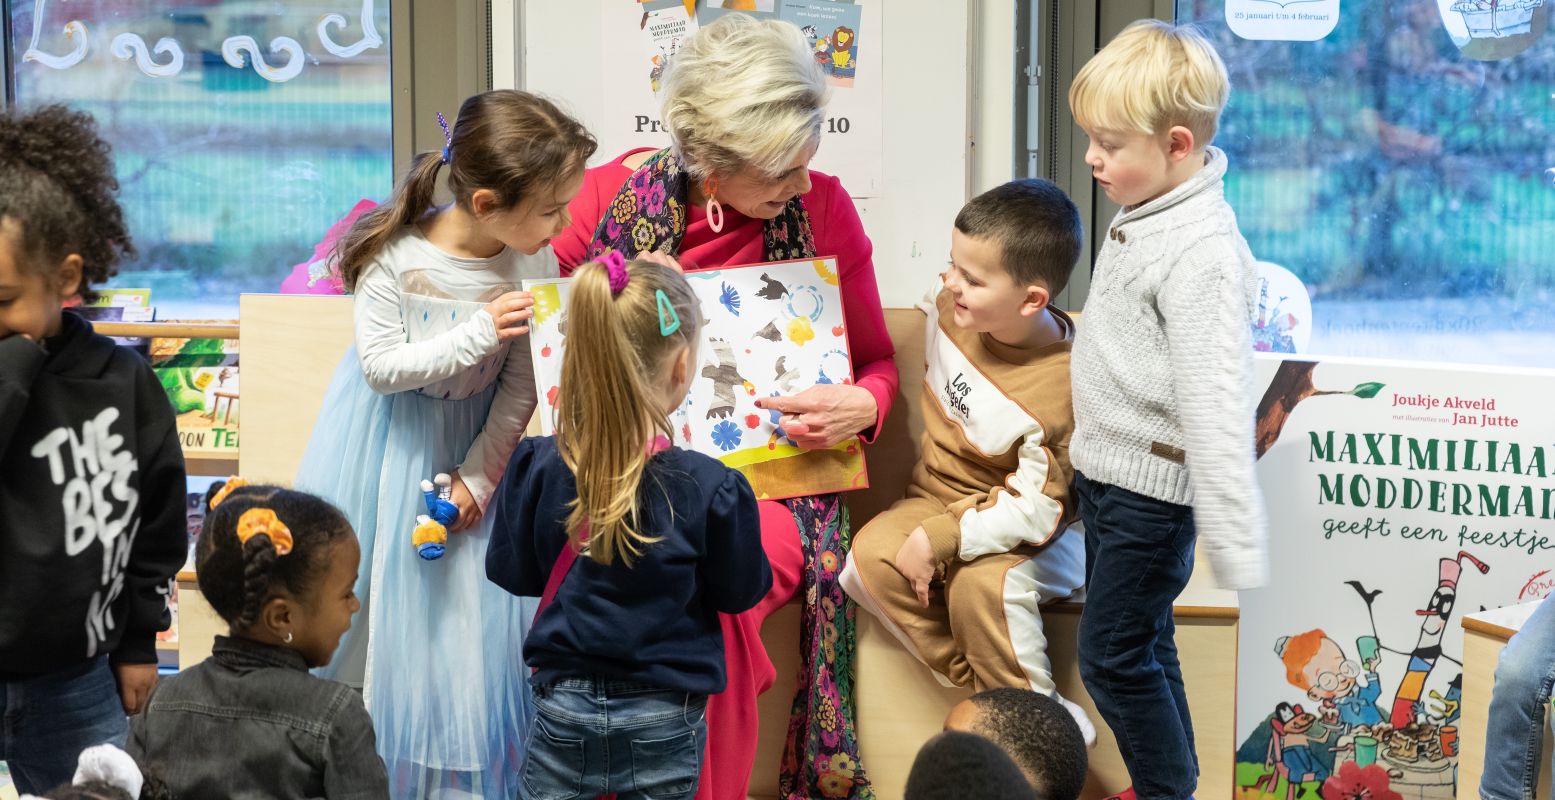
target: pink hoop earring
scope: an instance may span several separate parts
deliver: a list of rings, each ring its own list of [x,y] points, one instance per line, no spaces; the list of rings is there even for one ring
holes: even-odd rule
[[[723,206],[716,200],[717,183],[715,179],[709,178],[704,184],[704,190],[709,198],[704,206],[710,228],[715,233],[721,232],[724,226]]]

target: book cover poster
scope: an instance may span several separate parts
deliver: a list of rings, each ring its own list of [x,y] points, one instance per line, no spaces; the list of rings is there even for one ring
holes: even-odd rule
[[[774,10],[777,0],[704,0],[707,8],[760,13],[768,13]]]
[[[697,4],[697,16],[700,24],[707,25],[722,15],[730,13],[741,13],[759,18],[776,16],[780,0],[700,0]]]
[[[658,93],[664,71],[681,46],[698,28],[697,20],[680,0],[653,0],[642,4],[642,19],[640,24],[645,53],[648,83],[654,95]]]
[[[805,34],[815,59],[835,87],[853,88],[859,62],[859,33],[862,28],[862,8],[857,4],[835,0],[783,0],[779,18],[794,23]]]
[[[671,417],[675,445],[705,453],[744,473],[759,498],[774,499],[867,487],[863,450],[855,438],[825,450],[801,450],[778,425],[779,414],[755,407],[756,398],[795,394],[815,384],[852,383],[853,377],[835,259],[830,257],[692,272],[685,275],[701,301],[702,327],[692,383],[683,406]],[[542,430],[554,434],[555,404],[560,384],[568,284],[567,279],[526,280],[523,287],[536,295],[531,337]]]
[[[1465,614],[1539,599],[1550,592],[1555,556],[1555,422],[1548,413],[1555,372],[1357,360],[1259,357],[1255,384],[1261,388],[1255,431],[1258,478],[1268,510],[1271,580],[1265,588],[1240,593],[1235,797],[1398,797],[1449,800],[1457,795]]]
[[[671,142],[660,116],[662,78],[669,61],[697,30],[728,13],[792,22],[805,32],[807,45],[833,87],[821,127],[821,145],[810,167],[839,178],[852,198],[879,197],[883,184],[882,138],[883,122],[884,3],[880,1],[786,0],[774,0],[772,11],[748,11],[697,3],[691,15],[680,0],[651,0],[645,3],[613,0],[599,5],[598,16],[586,16],[588,26],[597,26],[598,63],[586,72],[619,79],[581,81],[575,54],[557,52],[555,42],[531,31],[525,37],[526,64],[536,85],[575,86],[579,95],[597,91],[592,102],[580,105],[575,111],[600,141],[592,165],[636,147],[664,148]],[[531,6],[530,14],[557,25],[573,23],[572,16],[548,9],[542,13]],[[569,7],[593,8],[594,4],[565,4]]]

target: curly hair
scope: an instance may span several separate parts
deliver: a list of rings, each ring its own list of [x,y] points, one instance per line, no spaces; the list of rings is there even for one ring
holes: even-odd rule
[[[309,598],[327,564],[333,544],[355,534],[343,513],[325,500],[306,493],[262,485],[245,485],[232,491],[215,509],[209,509],[197,544],[196,567],[199,586],[210,606],[236,630],[247,629],[257,622],[265,602],[283,591],[295,598]],[[289,554],[278,557],[269,536],[261,533],[240,544],[236,529],[243,512],[260,507],[272,510],[291,532],[294,546]]]
[[[947,731],[937,735],[924,744],[915,757],[908,776],[904,793],[905,800],[1035,800],[1041,796],[1029,783],[1016,763],[995,743],[980,735],[956,731]]]
[[[973,729],[997,744],[1016,761],[1040,795],[1047,800],[1076,800],[1083,789],[1088,765],[1088,754],[1083,736],[1073,716],[1055,699],[1028,689],[1003,687],[983,691],[969,698],[978,711],[978,720]]]
[[[92,117],[61,105],[47,105],[27,111],[9,110],[0,114],[0,230],[10,237],[23,268],[35,273],[48,270],[74,253],[83,260],[80,294],[88,303],[97,297],[92,287],[114,276],[119,261],[135,257],[135,250],[116,196],[119,186],[115,173],[110,146],[99,135]]]

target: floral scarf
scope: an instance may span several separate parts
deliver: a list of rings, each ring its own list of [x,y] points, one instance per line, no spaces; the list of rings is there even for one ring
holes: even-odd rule
[[[860,764],[854,720],[853,663],[855,639],[855,610],[837,580],[852,538],[841,495],[830,494],[786,500],[801,535],[804,557],[801,645],[804,661],[794,701],[779,776],[780,795],[787,800],[816,797],[873,800],[874,794]],[[663,150],[639,167],[621,188],[595,232],[588,255],[594,260],[615,249],[630,254],[653,251],[676,255],[686,230],[690,178],[671,150]],[[765,258],[770,261],[815,257],[816,249],[810,220],[800,196],[789,200],[782,213],[764,223]]]

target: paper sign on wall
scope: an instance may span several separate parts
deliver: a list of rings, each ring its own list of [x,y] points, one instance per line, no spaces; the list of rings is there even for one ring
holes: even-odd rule
[[[1228,25],[1236,35],[1249,40],[1316,41],[1324,38],[1335,29],[1339,20],[1340,0],[1225,0],[1225,14]]]
[[[602,7],[599,36],[602,44],[601,85],[603,117],[583,120],[599,141],[598,156],[609,159],[636,147],[664,148],[670,143],[660,117],[659,81],[669,60],[691,34],[724,15],[734,13],[795,24],[805,35],[813,56],[826,74],[833,90],[821,127],[821,144],[811,167],[839,178],[852,198],[879,197],[882,185],[882,135],[883,33],[881,0],[729,0],[695,3],[695,14],[688,14],[682,0],[651,0],[642,4],[625,0],[600,0]],[[546,85],[544,66],[535,75],[536,85]]]
[[[782,0],[780,18],[793,23],[804,33],[815,57],[833,86],[849,89],[855,87],[859,58],[859,32],[862,27],[862,8],[854,3],[829,0]]]
[[[778,424],[779,414],[755,407],[756,398],[794,394],[814,385],[852,383],[853,377],[835,258],[828,257],[686,273],[699,299],[703,318],[693,382],[685,402],[671,417],[676,445],[707,454],[746,475],[758,497],[774,499],[865,488],[868,484],[862,449],[854,438],[826,450],[799,449]],[[535,310],[530,337],[543,433],[554,433],[555,407],[561,376],[568,279],[524,280],[524,289],[535,294]]]

